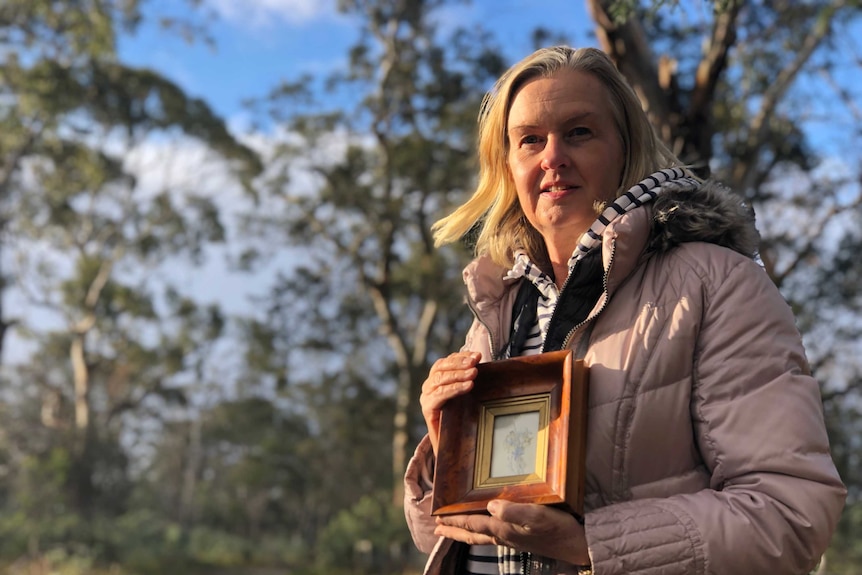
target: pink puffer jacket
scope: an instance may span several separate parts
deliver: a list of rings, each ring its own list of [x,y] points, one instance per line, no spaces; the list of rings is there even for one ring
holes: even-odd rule
[[[788,305],[760,266],[751,259],[756,231],[735,198],[709,184],[697,192],[663,193],[652,204],[617,218],[604,232],[602,246],[607,288],[591,314],[594,324],[585,360],[590,368],[585,530],[595,575],[669,574],[807,574],[827,547],[847,495],[830,456],[818,383],[810,376],[800,337]],[[476,316],[464,349],[481,351],[486,362],[507,342],[517,281],[503,281],[505,271],[481,257],[464,270],[469,299]],[[407,469],[405,513],[417,547],[430,555],[425,573],[453,573],[453,542],[433,536],[434,520],[429,513],[434,461],[426,436]],[[583,334],[581,327],[568,344],[575,348]]]

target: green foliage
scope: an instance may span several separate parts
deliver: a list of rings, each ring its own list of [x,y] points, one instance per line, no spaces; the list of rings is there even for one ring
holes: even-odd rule
[[[277,345],[283,354],[265,366],[282,389],[314,363],[352,372],[343,378],[318,377],[316,387],[336,386],[349,382],[362,394],[370,387],[394,400],[376,416],[392,420],[396,439],[390,444],[390,477],[384,482],[397,492],[415,430],[416,407],[404,398],[414,398],[432,359],[449,352],[454,332],[450,327],[462,318],[459,264],[433,247],[429,225],[468,189],[475,172],[471,153],[476,113],[487,86],[503,68],[502,58],[487,34],[474,27],[441,34],[431,13],[446,2],[386,3],[345,2],[340,6],[361,24],[359,40],[349,51],[349,66],[328,76],[287,82],[260,106],[291,135],[273,164],[304,164],[316,177],[313,185],[301,189],[281,171],[267,183],[258,214],[248,217],[269,243],[275,233],[284,233],[282,241],[304,248],[309,264],[299,267],[273,289],[272,300],[261,303],[266,309],[279,311],[251,326],[249,358]],[[328,107],[297,86],[323,86],[338,104]],[[307,301],[327,302],[321,306],[304,306]]]
[[[630,19],[634,17],[640,12],[645,11],[650,16],[654,16],[661,10],[669,7],[673,9],[678,8],[680,4],[680,0],[652,0],[646,3],[646,7],[638,0],[610,0],[606,2],[608,12],[615,24],[622,25]],[[736,0],[700,0],[702,5],[712,4],[713,9],[720,13],[728,9],[728,4]]]
[[[238,565],[247,563],[252,553],[253,542],[246,538],[205,528],[197,528],[191,534],[189,540],[189,548],[190,554],[208,564],[215,565]]]
[[[43,44],[61,49],[61,53],[94,57],[112,54],[115,50],[117,27],[130,32],[141,19],[138,0],[124,0],[120,1],[100,0],[88,3],[87,7],[78,8],[74,3],[60,3],[43,0],[6,0],[0,7],[0,19],[5,25],[0,34],[0,42],[7,40],[10,32],[21,35],[22,45],[35,50]],[[48,43],[49,38],[54,42]]]
[[[314,573],[369,575],[394,572],[403,561],[402,555],[408,545],[412,544],[404,522],[402,508],[393,506],[387,492],[365,495],[351,507],[340,512],[322,531],[317,548]]]
[[[859,567],[862,563],[862,546],[858,534],[862,528],[862,505],[855,497],[846,508],[842,516],[838,531],[826,556],[827,573],[837,575],[851,575],[858,573]]]
[[[19,260],[18,281],[28,297],[53,315],[48,328],[17,318],[35,351],[34,361],[12,367],[4,398],[15,405],[12,417],[3,418],[0,437],[11,438],[3,450],[8,472],[0,481],[6,495],[0,505],[3,554],[39,556],[57,572],[95,571],[119,557],[130,563],[146,562],[145,541],[156,560],[189,553],[169,519],[127,513],[134,487],[129,467],[130,457],[140,457],[140,447],[129,447],[141,424],[157,430],[160,417],[185,404],[187,397],[181,383],[200,374],[207,347],[222,336],[225,320],[219,309],[188,300],[169,285],[153,287],[146,272],[168,257],[186,256],[199,263],[207,246],[226,239],[220,213],[212,199],[180,189],[165,189],[155,194],[141,189],[127,162],[127,153],[144,139],[185,136],[220,154],[246,188],[262,167],[256,154],[237,141],[204,101],[189,97],[175,84],[154,71],[132,68],[118,61],[115,51],[117,37],[142,23],[137,0],[97,0],[89,2],[13,1],[0,4],[0,126],[0,222],[3,226],[4,261]]]
[[[6,506],[5,513],[0,514],[0,548],[2,556],[12,556],[23,553],[32,548],[51,548],[56,542],[65,540],[82,526],[82,519],[71,510],[66,489],[72,472],[72,460],[68,452],[60,448],[55,448],[44,454],[27,456],[20,463],[20,470],[14,490],[15,495],[14,504]]]

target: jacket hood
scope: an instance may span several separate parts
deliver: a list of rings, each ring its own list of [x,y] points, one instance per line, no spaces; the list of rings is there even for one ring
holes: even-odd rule
[[[652,251],[665,252],[684,242],[700,241],[719,245],[733,250],[750,258],[755,258],[758,252],[760,237],[755,225],[754,211],[740,196],[715,181],[707,181],[694,191],[671,189],[664,190],[651,202],[653,220],[648,249]]]
[[[677,246],[690,242],[704,242],[728,248],[752,259],[757,257],[760,238],[755,226],[754,211],[739,196],[726,187],[714,181],[707,181],[694,188],[665,185],[655,198],[641,208],[630,211],[613,220],[603,232],[602,251],[606,269],[611,258],[611,250],[616,254],[613,273],[608,276],[607,287],[612,291],[645,257],[670,251]],[[506,297],[517,280],[504,278],[507,270],[497,265],[486,255],[480,255],[464,269],[464,280],[468,290],[468,297],[477,307],[474,311],[480,312],[483,305],[494,307],[501,298]]]

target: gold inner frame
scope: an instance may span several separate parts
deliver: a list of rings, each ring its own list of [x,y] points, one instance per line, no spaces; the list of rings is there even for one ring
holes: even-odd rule
[[[474,473],[474,488],[496,487],[511,485],[545,482],[547,474],[548,431],[551,397],[549,392],[534,395],[490,401],[482,405],[479,416],[475,472]],[[539,412],[538,429],[536,433],[536,453],[534,469],[532,473],[501,476],[491,476],[495,423],[497,417],[523,414]]]

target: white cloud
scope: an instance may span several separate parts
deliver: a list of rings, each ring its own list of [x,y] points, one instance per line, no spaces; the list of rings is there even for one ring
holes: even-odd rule
[[[335,5],[333,0],[211,0],[211,6],[221,17],[235,23],[256,28],[267,27],[279,23],[302,23],[326,17],[335,13]]]

